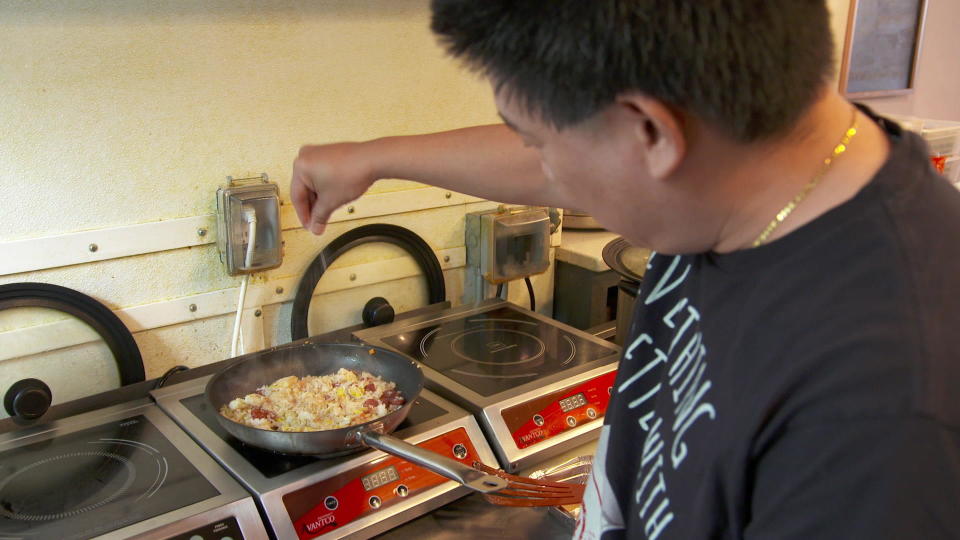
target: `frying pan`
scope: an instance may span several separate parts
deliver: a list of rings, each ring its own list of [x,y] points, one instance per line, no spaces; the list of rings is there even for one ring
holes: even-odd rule
[[[450,458],[418,447],[389,435],[406,417],[423,387],[424,376],[419,366],[409,358],[386,349],[356,344],[308,343],[267,351],[237,361],[212,377],[205,388],[205,396],[216,412],[232,400],[250,394],[260,387],[287,376],[330,375],[342,368],[357,371],[364,371],[394,383],[407,401],[402,407],[382,417],[362,424],[336,429],[306,432],[283,432],[260,429],[235,422],[217,413],[216,417],[221,426],[234,437],[253,446],[286,454],[311,455],[322,458],[341,456],[372,447],[405,459],[480,492],[497,491],[506,487],[506,480],[484,473]]]

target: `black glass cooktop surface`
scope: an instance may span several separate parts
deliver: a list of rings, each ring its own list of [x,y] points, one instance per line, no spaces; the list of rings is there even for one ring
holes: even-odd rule
[[[213,409],[203,394],[199,394],[180,400],[183,405],[219,437],[224,440],[260,472],[265,478],[272,478],[321,460],[315,457],[281,454],[251,446],[237,439],[224,430],[217,420]],[[422,397],[417,398],[410,410],[407,417],[395,430],[394,435],[403,438],[405,429],[441,416],[448,411]],[[340,458],[329,458],[324,460],[332,466],[346,459],[352,459],[353,455]]]
[[[483,396],[490,396],[524,384],[615,353],[615,351],[556,326],[539,320],[508,306],[490,311],[396,334],[382,339],[385,343]]]
[[[80,539],[99,535],[217,496],[218,492],[144,415],[132,417],[0,452],[0,539]]]

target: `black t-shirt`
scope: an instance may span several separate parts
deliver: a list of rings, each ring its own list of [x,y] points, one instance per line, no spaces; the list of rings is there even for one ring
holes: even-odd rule
[[[960,193],[931,169],[923,139],[880,119],[892,142],[890,158],[873,180],[852,199],[779,240],[761,247],[723,255],[655,256],[648,267],[607,414],[577,536],[585,538],[639,538],[662,539],[741,538],[811,539],[960,538]]]

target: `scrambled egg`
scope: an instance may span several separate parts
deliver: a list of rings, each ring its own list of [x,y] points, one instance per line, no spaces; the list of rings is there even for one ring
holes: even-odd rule
[[[337,373],[330,375],[298,377],[292,376],[282,378],[268,385],[260,387],[256,392],[233,400],[221,408],[220,413],[229,419],[255,428],[291,432],[315,431],[341,428],[374,420],[398,409],[405,403],[405,399],[393,383],[366,372],[356,372],[342,368]]]

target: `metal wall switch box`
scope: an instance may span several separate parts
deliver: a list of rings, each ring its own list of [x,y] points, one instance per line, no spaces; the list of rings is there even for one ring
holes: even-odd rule
[[[217,242],[221,260],[225,265],[229,275],[247,274],[278,267],[282,263],[279,193],[277,185],[269,182],[265,174],[260,177],[238,180],[228,179],[230,184],[220,187],[217,192],[218,234]]]
[[[550,219],[546,208],[519,207],[515,208],[500,208],[496,210],[466,214],[466,227],[468,266],[478,268],[484,279],[494,285],[545,272],[549,269],[550,231]]]

